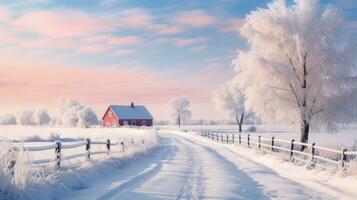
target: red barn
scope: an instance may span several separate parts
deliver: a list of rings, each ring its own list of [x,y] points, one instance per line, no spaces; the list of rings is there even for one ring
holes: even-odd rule
[[[149,111],[147,110],[145,106],[138,106],[133,104],[132,102],[130,106],[114,105],[110,105],[102,118],[102,127],[113,128],[119,127],[122,126],[152,126],[153,124],[153,118]]]

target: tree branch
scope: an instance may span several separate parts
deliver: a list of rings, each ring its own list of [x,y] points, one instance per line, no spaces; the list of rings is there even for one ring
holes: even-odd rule
[[[275,86],[271,85],[267,85],[267,86],[272,88],[275,89],[286,91],[290,91],[288,89]]]
[[[301,85],[302,83],[301,79],[297,71],[293,62],[291,58],[286,54],[286,58],[287,57],[290,64],[292,68],[292,70],[294,73],[294,74],[298,80]]]
[[[291,83],[290,81],[289,84],[289,85],[291,89],[291,91],[293,94],[295,98],[299,108],[301,108],[301,106],[300,99],[299,99],[297,94],[294,88]]]

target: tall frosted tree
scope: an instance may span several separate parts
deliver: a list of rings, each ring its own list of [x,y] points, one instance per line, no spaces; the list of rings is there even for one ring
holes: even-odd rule
[[[186,121],[190,119],[192,115],[191,111],[189,110],[190,102],[186,97],[177,97],[170,100],[169,104],[171,107],[173,111],[172,115],[173,115],[175,121],[179,126],[180,127],[182,123],[182,122]]]
[[[224,84],[220,86],[220,88],[214,91],[213,94],[213,101],[217,110],[221,112],[223,112],[230,117],[234,117],[239,127],[239,132],[242,132],[242,126],[244,119],[245,114],[244,99],[244,95],[240,88],[233,84],[233,82],[229,82]]]
[[[356,89],[356,40],[348,40],[341,28],[346,27],[343,19],[335,8],[330,5],[324,7],[316,0],[295,0],[293,4],[289,5],[283,0],[275,0],[265,8],[260,8],[246,16],[244,24],[241,29],[241,36],[247,40],[249,47],[248,51],[240,51],[234,63],[237,74],[236,79],[239,86],[244,90],[247,108],[252,109],[263,121],[286,122],[300,123],[301,129],[300,142],[307,142],[309,133],[310,125],[336,128],[339,123],[351,121],[356,117]]]

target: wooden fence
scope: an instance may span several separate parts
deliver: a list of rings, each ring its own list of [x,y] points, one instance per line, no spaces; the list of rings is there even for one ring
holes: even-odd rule
[[[341,168],[344,168],[349,165],[351,161],[356,160],[357,156],[357,151],[349,151],[344,147],[339,150],[334,149],[316,145],[316,143],[304,143],[298,142],[293,139],[289,141],[289,140],[278,139],[274,137],[268,138],[264,138],[259,135],[257,136],[253,136],[249,134],[239,133],[235,131],[230,131],[203,130],[200,135],[210,139],[214,141],[223,143],[245,145],[250,148],[255,148],[261,150],[265,152],[278,153],[287,155],[290,160],[293,161],[295,160],[300,161],[314,165],[318,163],[329,163],[337,165]],[[304,151],[299,151],[303,145],[305,147]]]
[[[124,154],[128,147],[128,143],[134,145],[134,141],[132,138],[130,142],[124,143],[126,142],[117,142],[113,143],[110,139],[103,141],[93,141],[89,138],[85,139],[86,140],[75,142],[66,142],[56,141],[51,144],[38,146],[24,147],[15,147],[9,151],[17,151],[36,152],[52,150],[54,151],[54,158],[50,159],[43,159],[31,161],[33,165],[47,164],[54,163],[57,169],[61,168],[64,157],[61,150],[68,149],[73,149],[81,147],[84,147],[85,153],[78,153],[70,155],[65,157],[65,160],[70,160],[75,158],[84,157],[88,160],[90,160],[92,155],[97,155],[104,154],[109,155],[113,146],[118,146],[118,144],[120,149],[121,147],[121,152]],[[106,150],[104,151],[92,151],[92,147],[95,145],[103,145]],[[8,168],[11,169],[15,167],[17,161],[13,160],[15,161],[11,161]],[[145,145],[145,140],[141,140],[142,144]]]

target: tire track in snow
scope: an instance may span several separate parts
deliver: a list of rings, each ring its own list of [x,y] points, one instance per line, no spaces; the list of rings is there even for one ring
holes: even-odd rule
[[[200,158],[194,158],[193,155],[198,155],[196,150],[196,148],[194,152],[188,152],[189,156],[190,154],[190,159],[192,162],[191,168],[187,176],[186,180],[186,184],[182,186],[176,198],[176,200],[187,199],[197,200],[202,199],[203,187],[202,179],[203,177],[202,164]]]
[[[153,177],[158,173],[159,173],[162,168],[163,163],[159,162],[158,163],[152,164],[142,172],[126,181],[118,186],[114,188],[97,199],[100,200],[105,200],[112,199],[119,194],[126,191],[134,188],[147,180],[148,180]],[[170,146],[169,147],[168,151],[173,152],[175,148],[176,147]],[[167,159],[170,160],[172,156],[172,155]],[[160,156],[163,157],[163,156],[164,155]],[[163,159],[158,159],[161,160]]]

